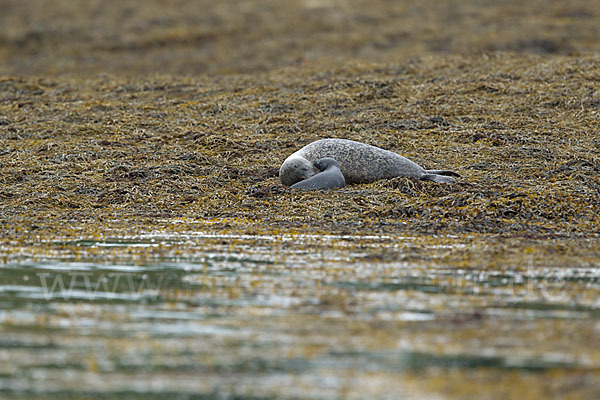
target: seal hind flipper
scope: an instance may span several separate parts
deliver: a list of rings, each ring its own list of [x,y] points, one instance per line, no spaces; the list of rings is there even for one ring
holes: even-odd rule
[[[462,176],[453,171],[447,170],[426,170],[425,172],[428,174],[442,175],[447,176],[460,177]]]
[[[438,183],[455,183],[456,179],[452,177],[444,175],[436,174],[425,174],[418,178],[421,180],[425,180],[432,181]]]

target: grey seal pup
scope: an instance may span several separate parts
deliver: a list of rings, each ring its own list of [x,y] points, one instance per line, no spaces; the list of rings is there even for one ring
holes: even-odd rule
[[[374,146],[352,140],[327,138],[315,141],[305,146],[288,157],[280,167],[279,174],[282,184],[289,186],[309,178],[319,173],[313,164],[316,160],[324,158],[332,158],[337,161],[347,184],[367,183],[382,179],[387,179],[400,176],[410,177],[442,183],[454,183],[458,174],[452,171],[438,170],[426,170],[414,162],[396,153]]]
[[[307,179],[303,180],[291,185],[292,189],[311,190],[341,188],[345,186],[345,180],[337,161],[332,158],[323,158],[317,160],[313,163],[315,167],[321,171]]]

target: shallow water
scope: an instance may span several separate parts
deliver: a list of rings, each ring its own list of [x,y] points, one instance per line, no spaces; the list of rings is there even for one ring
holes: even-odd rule
[[[600,262],[563,266],[541,262],[532,256],[527,263],[476,268],[461,266],[447,255],[473,246],[469,238],[443,238],[425,243],[419,237],[307,235],[236,235],[199,232],[168,234],[157,232],[126,238],[53,242],[39,252],[20,251],[0,268],[0,398],[179,398],[403,398],[462,397],[455,389],[466,374],[494,391],[496,382],[518,373],[525,380],[547,379],[546,375],[585,379],[585,394],[599,389],[598,382],[592,379],[600,370]],[[441,376],[455,386],[441,390],[436,381]]]

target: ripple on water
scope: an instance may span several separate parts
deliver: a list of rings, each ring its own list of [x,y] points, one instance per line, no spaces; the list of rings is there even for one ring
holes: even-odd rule
[[[339,398],[344,386],[385,375],[385,382],[396,382],[408,372],[422,374],[457,370],[524,371],[543,374],[547,371],[590,371],[600,368],[600,354],[592,343],[597,333],[599,313],[600,267],[567,268],[533,267],[527,268],[470,269],[442,263],[444,252],[466,247],[457,238],[422,249],[417,247],[418,237],[326,235],[223,235],[194,232],[183,235],[152,234],[115,240],[82,240],[59,244],[77,250],[78,258],[59,257],[0,265],[0,271],[0,395],[15,395],[22,382],[37,383],[43,395],[69,386],[76,397],[95,386],[98,393],[114,398],[119,390],[132,389],[130,374],[136,374],[144,397],[169,398],[186,391],[209,394],[245,384],[249,393],[261,386],[279,394],[301,381],[311,383],[316,398]],[[566,338],[577,335],[582,351],[565,346]],[[99,376],[104,385],[96,385],[85,376]],[[225,376],[239,377],[229,382]]]

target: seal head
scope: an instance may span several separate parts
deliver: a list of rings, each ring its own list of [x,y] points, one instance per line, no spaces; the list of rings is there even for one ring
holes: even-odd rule
[[[315,190],[340,188],[345,186],[345,180],[337,161],[331,158],[323,158],[315,161],[314,164],[321,172],[309,178],[296,183],[291,186],[293,189],[308,190]]]
[[[320,172],[310,161],[303,157],[294,157],[290,156],[285,161],[281,167],[279,173],[280,179],[283,184],[287,186],[290,186],[297,182],[305,180]]]

